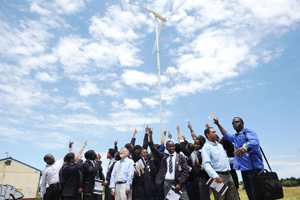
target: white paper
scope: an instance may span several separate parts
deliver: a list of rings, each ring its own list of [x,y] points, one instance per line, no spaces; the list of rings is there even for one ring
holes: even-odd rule
[[[228,186],[223,183],[219,183],[215,182],[215,180],[211,178],[207,181],[206,185],[208,185],[214,189],[222,195],[224,195],[228,188]]]
[[[164,200],[179,200],[181,196],[182,192],[180,190],[179,193],[175,193],[175,188],[176,187],[172,186]]]
[[[213,123],[215,118],[216,120],[217,118],[216,114],[215,114],[211,111],[210,115],[208,117]]]
[[[142,159],[144,158],[142,158],[136,162],[136,166],[135,167],[138,172],[139,172],[139,176],[142,176],[140,175],[144,174],[145,171],[144,170],[145,166],[143,160]]]
[[[95,183],[94,192],[92,193],[97,194],[102,194],[103,188],[102,183],[104,182],[101,180],[95,179]]]

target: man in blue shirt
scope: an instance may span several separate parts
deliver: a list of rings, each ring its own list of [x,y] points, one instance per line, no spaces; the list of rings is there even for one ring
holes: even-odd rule
[[[205,170],[210,177],[214,179],[218,183],[223,183],[229,187],[226,192],[223,196],[215,190],[213,190],[214,196],[216,200],[226,200],[224,199],[237,200],[238,198],[236,189],[232,178],[230,173],[230,169],[229,160],[223,146],[216,141],[218,137],[215,130],[211,127],[209,127],[203,132],[208,140],[202,149],[201,155],[202,157],[202,165]]]
[[[243,181],[246,191],[249,200],[258,200],[254,180],[253,165],[255,169],[255,174],[262,170],[264,166],[261,153],[259,141],[256,133],[252,130],[244,128],[244,123],[242,119],[238,117],[235,117],[232,122],[233,128],[237,131],[236,134],[229,134],[219,123],[218,119],[214,119],[214,123],[217,125],[221,132],[224,136],[224,138],[234,143],[235,145],[235,156],[233,168],[237,170],[241,170]],[[252,166],[251,158],[252,158],[253,164]]]
[[[134,170],[135,172],[134,166],[134,162],[133,160],[128,158],[129,152],[127,148],[123,147],[120,152],[120,154],[121,160],[115,163],[111,176],[110,183],[109,187],[111,188],[111,193],[114,197],[115,195],[115,200],[131,200],[132,198],[132,194],[131,187],[134,175]]]

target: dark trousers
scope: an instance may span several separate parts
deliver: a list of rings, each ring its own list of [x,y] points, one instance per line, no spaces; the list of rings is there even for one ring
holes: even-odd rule
[[[176,186],[175,181],[169,180],[165,180],[164,183],[164,197],[166,197],[168,193],[172,186],[176,187],[174,186]],[[180,200],[189,200],[189,198],[187,194],[187,191],[182,191],[182,196],[181,194]]]
[[[105,188],[105,200],[114,200],[115,199],[114,196],[111,195],[111,190],[108,186],[106,187]]]
[[[187,189],[187,193],[189,198],[189,200],[198,200],[195,191],[195,187],[194,182],[186,182]]]
[[[79,194],[75,196],[63,196],[63,200],[81,200],[81,194]]]
[[[195,189],[197,197],[197,199],[202,200],[210,200],[210,196],[209,187],[210,186],[206,185],[206,183],[208,180],[208,178],[202,177],[198,177],[200,178],[195,178],[194,181]]]
[[[241,172],[243,181],[247,195],[249,200],[258,200],[258,198],[255,186],[253,170],[246,170],[248,171],[243,171]],[[257,173],[261,171],[261,169],[255,169],[255,173]]]
[[[163,183],[159,183],[161,184],[157,184],[157,198],[155,199],[160,200],[164,200],[164,194]]]
[[[85,194],[83,194],[83,200],[102,200],[102,195],[94,194],[89,195]]]
[[[46,190],[46,192],[43,197],[43,200],[60,200],[62,195],[62,190],[59,184],[58,186],[54,187],[53,186],[49,186]]]

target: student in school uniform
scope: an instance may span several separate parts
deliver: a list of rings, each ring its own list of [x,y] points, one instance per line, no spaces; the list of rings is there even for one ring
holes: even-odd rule
[[[75,163],[76,158],[74,153],[69,153],[65,156],[64,160],[67,162],[62,166],[62,174],[65,179],[65,183],[63,187],[62,194],[64,200],[79,200],[81,199],[82,187],[82,176],[81,171],[83,168],[83,164],[82,157],[81,153],[78,157],[77,163],[76,161]]]
[[[83,200],[96,200],[102,197],[102,196],[93,193],[95,185],[95,178],[98,177],[104,182],[105,178],[103,174],[102,165],[101,167],[102,162],[100,160],[100,155],[95,153],[96,152],[92,150],[88,150],[85,154],[86,161],[84,162],[83,167]]]
[[[202,165],[201,150],[203,146],[203,141],[201,140],[194,140],[194,151],[190,151],[190,150],[186,148],[185,144],[180,134],[179,127],[178,128],[178,137],[180,141],[181,149],[182,151],[185,155],[190,157],[192,165],[192,172],[194,179],[195,192],[198,200],[208,200],[210,199],[209,190],[209,186],[205,184],[208,181],[209,177],[205,170],[203,169]]]
[[[166,196],[173,185],[175,188],[175,192],[178,193],[180,189],[182,192],[182,194],[180,198],[182,200],[189,200],[186,189],[186,185],[185,183],[188,178],[189,175],[188,170],[188,166],[185,157],[175,152],[175,146],[174,142],[170,141],[169,140],[166,144],[166,149],[168,150],[169,154],[162,153],[158,151],[158,149],[154,146],[152,136],[152,131],[150,131],[149,134],[149,141],[150,139],[149,145],[153,154],[159,159],[161,160],[161,164],[160,168],[156,177],[156,183],[158,184],[163,182],[164,186],[164,196]]]
[[[144,167],[144,173],[140,172],[137,169],[135,172],[134,183],[135,181],[134,196],[134,200],[156,200],[157,193],[157,189],[155,181],[156,176],[157,172],[158,171],[156,166],[157,164],[154,159],[154,157],[149,158],[148,151],[144,148],[141,152],[140,156],[140,160],[135,164],[136,166],[140,163],[142,163]]]

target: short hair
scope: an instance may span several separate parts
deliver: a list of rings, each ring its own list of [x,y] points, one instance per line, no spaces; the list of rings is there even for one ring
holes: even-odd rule
[[[115,150],[112,148],[111,147],[108,151],[109,154],[113,157],[114,157]]]
[[[126,150],[129,155],[129,151],[126,147],[122,147],[121,150],[124,149]]]
[[[133,152],[138,149],[142,149],[143,148],[139,145],[135,145],[133,148],[132,152]]]
[[[135,163],[136,162],[140,159],[140,156],[142,149],[135,149],[137,150],[133,151],[132,155],[132,159]]]
[[[95,151],[94,150],[90,150],[88,151],[87,151],[84,155],[86,159],[93,159],[91,158],[95,155]]]
[[[204,136],[200,135],[199,134],[196,138],[196,140],[202,141],[203,145],[205,144],[206,140]]]
[[[205,137],[207,138],[207,135],[205,135],[210,133],[210,129],[213,127],[209,127],[205,129],[204,132]]]
[[[172,140],[168,140],[166,143],[166,148],[168,145],[168,143],[172,143],[170,142],[174,143]]]
[[[234,117],[233,120],[236,118],[240,119],[242,123],[243,124],[244,124],[243,119],[239,117]]]
[[[187,146],[190,151],[194,151],[194,147],[192,143],[188,143],[188,146]]]
[[[116,156],[115,160],[118,160],[116,161],[121,160],[120,153],[121,152],[116,152],[115,155]]]
[[[127,143],[125,146],[128,150],[131,149],[131,143]]]
[[[69,163],[71,159],[73,159],[75,155],[75,154],[71,152],[71,153],[66,154],[66,156],[64,158],[64,162],[68,162]]]
[[[52,155],[53,154],[48,154],[44,156],[44,161],[47,162],[47,161]]]
[[[181,144],[177,143],[175,145],[175,149],[176,153],[178,153],[179,154],[181,150],[180,145]]]

